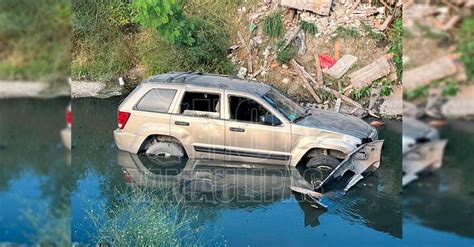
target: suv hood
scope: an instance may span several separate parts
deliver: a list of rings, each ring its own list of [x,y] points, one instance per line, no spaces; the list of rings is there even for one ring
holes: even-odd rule
[[[317,128],[337,132],[356,137],[361,139],[369,137],[374,129],[374,128],[362,120],[356,117],[344,115],[343,114],[319,109],[312,109],[311,114],[303,119],[294,124],[307,127]]]

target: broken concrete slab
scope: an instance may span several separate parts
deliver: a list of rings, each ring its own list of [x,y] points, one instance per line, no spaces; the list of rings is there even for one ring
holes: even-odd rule
[[[325,70],[324,72],[334,78],[337,79],[341,78],[357,61],[359,59],[353,55],[347,54],[341,58],[330,68]]]
[[[309,11],[317,14],[326,16],[329,15],[331,8],[332,4],[332,0],[281,0],[280,4],[283,6],[300,10],[305,11]]]
[[[448,97],[446,103],[442,105],[441,110],[442,115],[448,118],[459,118],[470,119],[474,118],[474,85],[470,85],[468,86],[464,86],[460,87],[457,95],[452,97]]]
[[[392,59],[392,55],[387,54],[376,60],[375,61],[359,70],[349,74],[349,77],[354,89],[358,90],[365,86],[370,85],[374,81],[390,74],[393,69],[394,65]]]
[[[378,114],[388,117],[397,117],[403,115],[403,86],[399,85],[394,86],[390,95],[386,97],[380,96],[381,87],[376,87],[372,89],[372,92],[369,105],[369,109]]]
[[[71,94],[72,98],[91,97],[97,97],[100,93],[106,86],[105,84],[101,82],[89,81],[71,81]]]
[[[463,65],[458,60],[460,55],[456,54],[450,54],[450,55],[440,58],[430,63],[404,72],[402,81],[405,89],[414,89],[421,86],[426,86],[431,82],[437,80],[443,79],[447,77],[452,76],[458,73],[464,73]]]

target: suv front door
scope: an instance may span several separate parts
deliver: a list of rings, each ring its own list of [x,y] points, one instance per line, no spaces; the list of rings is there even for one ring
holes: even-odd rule
[[[290,160],[291,138],[291,129],[290,124],[282,122],[280,118],[272,111],[270,106],[256,98],[242,94],[226,93],[226,103],[228,111],[226,116],[225,135],[225,147],[226,145],[225,156],[226,160],[234,161],[260,163],[284,165],[288,165]]]
[[[191,158],[214,159],[224,159],[225,141],[224,143],[225,131],[224,132],[225,122],[222,117],[223,102],[222,101],[224,89],[200,88],[187,85],[181,93],[179,102],[170,119],[170,135],[178,137]]]

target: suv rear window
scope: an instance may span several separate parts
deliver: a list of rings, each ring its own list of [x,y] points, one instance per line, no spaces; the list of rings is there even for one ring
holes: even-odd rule
[[[163,113],[168,113],[169,108],[173,99],[176,93],[176,90],[170,89],[152,89],[144,96],[136,106],[136,110],[149,111]]]

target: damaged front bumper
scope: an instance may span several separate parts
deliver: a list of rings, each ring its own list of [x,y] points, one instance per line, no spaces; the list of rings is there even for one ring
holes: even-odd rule
[[[402,187],[417,179],[419,173],[426,172],[431,172],[436,170],[440,168],[442,164],[443,157],[444,151],[447,141],[445,140],[440,140],[431,142],[417,145],[412,149],[404,154],[403,159],[403,170]]]
[[[351,171],[355,174],[350,179],[344,189],[344,193],[347,191],[365,176],[369,173],[375,170],[380,166],[381,152],[384,140],[380,140],[364,144],[360,146],[348,155],[346,157],[321,183],[313,188],[313,190],[307,189],[309,186],[294,185],[290,187],[292,191],[299,194],[312,203],[317,209],[327,210],[327,206],[326,206],[320,202],[324,194],[315,191],[319,190],[324,185],[343,176],[347,171]]]
[[[321,188],[321,187],[335,179],[342,177],[347,171],[352,171],[354,174],[349,180],[343,192],[346,192],[359,181],[367,174],[377,169],[380,165],[381,151],[384,141],[385,140],[381,140],[368,143],[364,144],[360,146],[348,155],[346,157],[315,189],[317,190]]]

